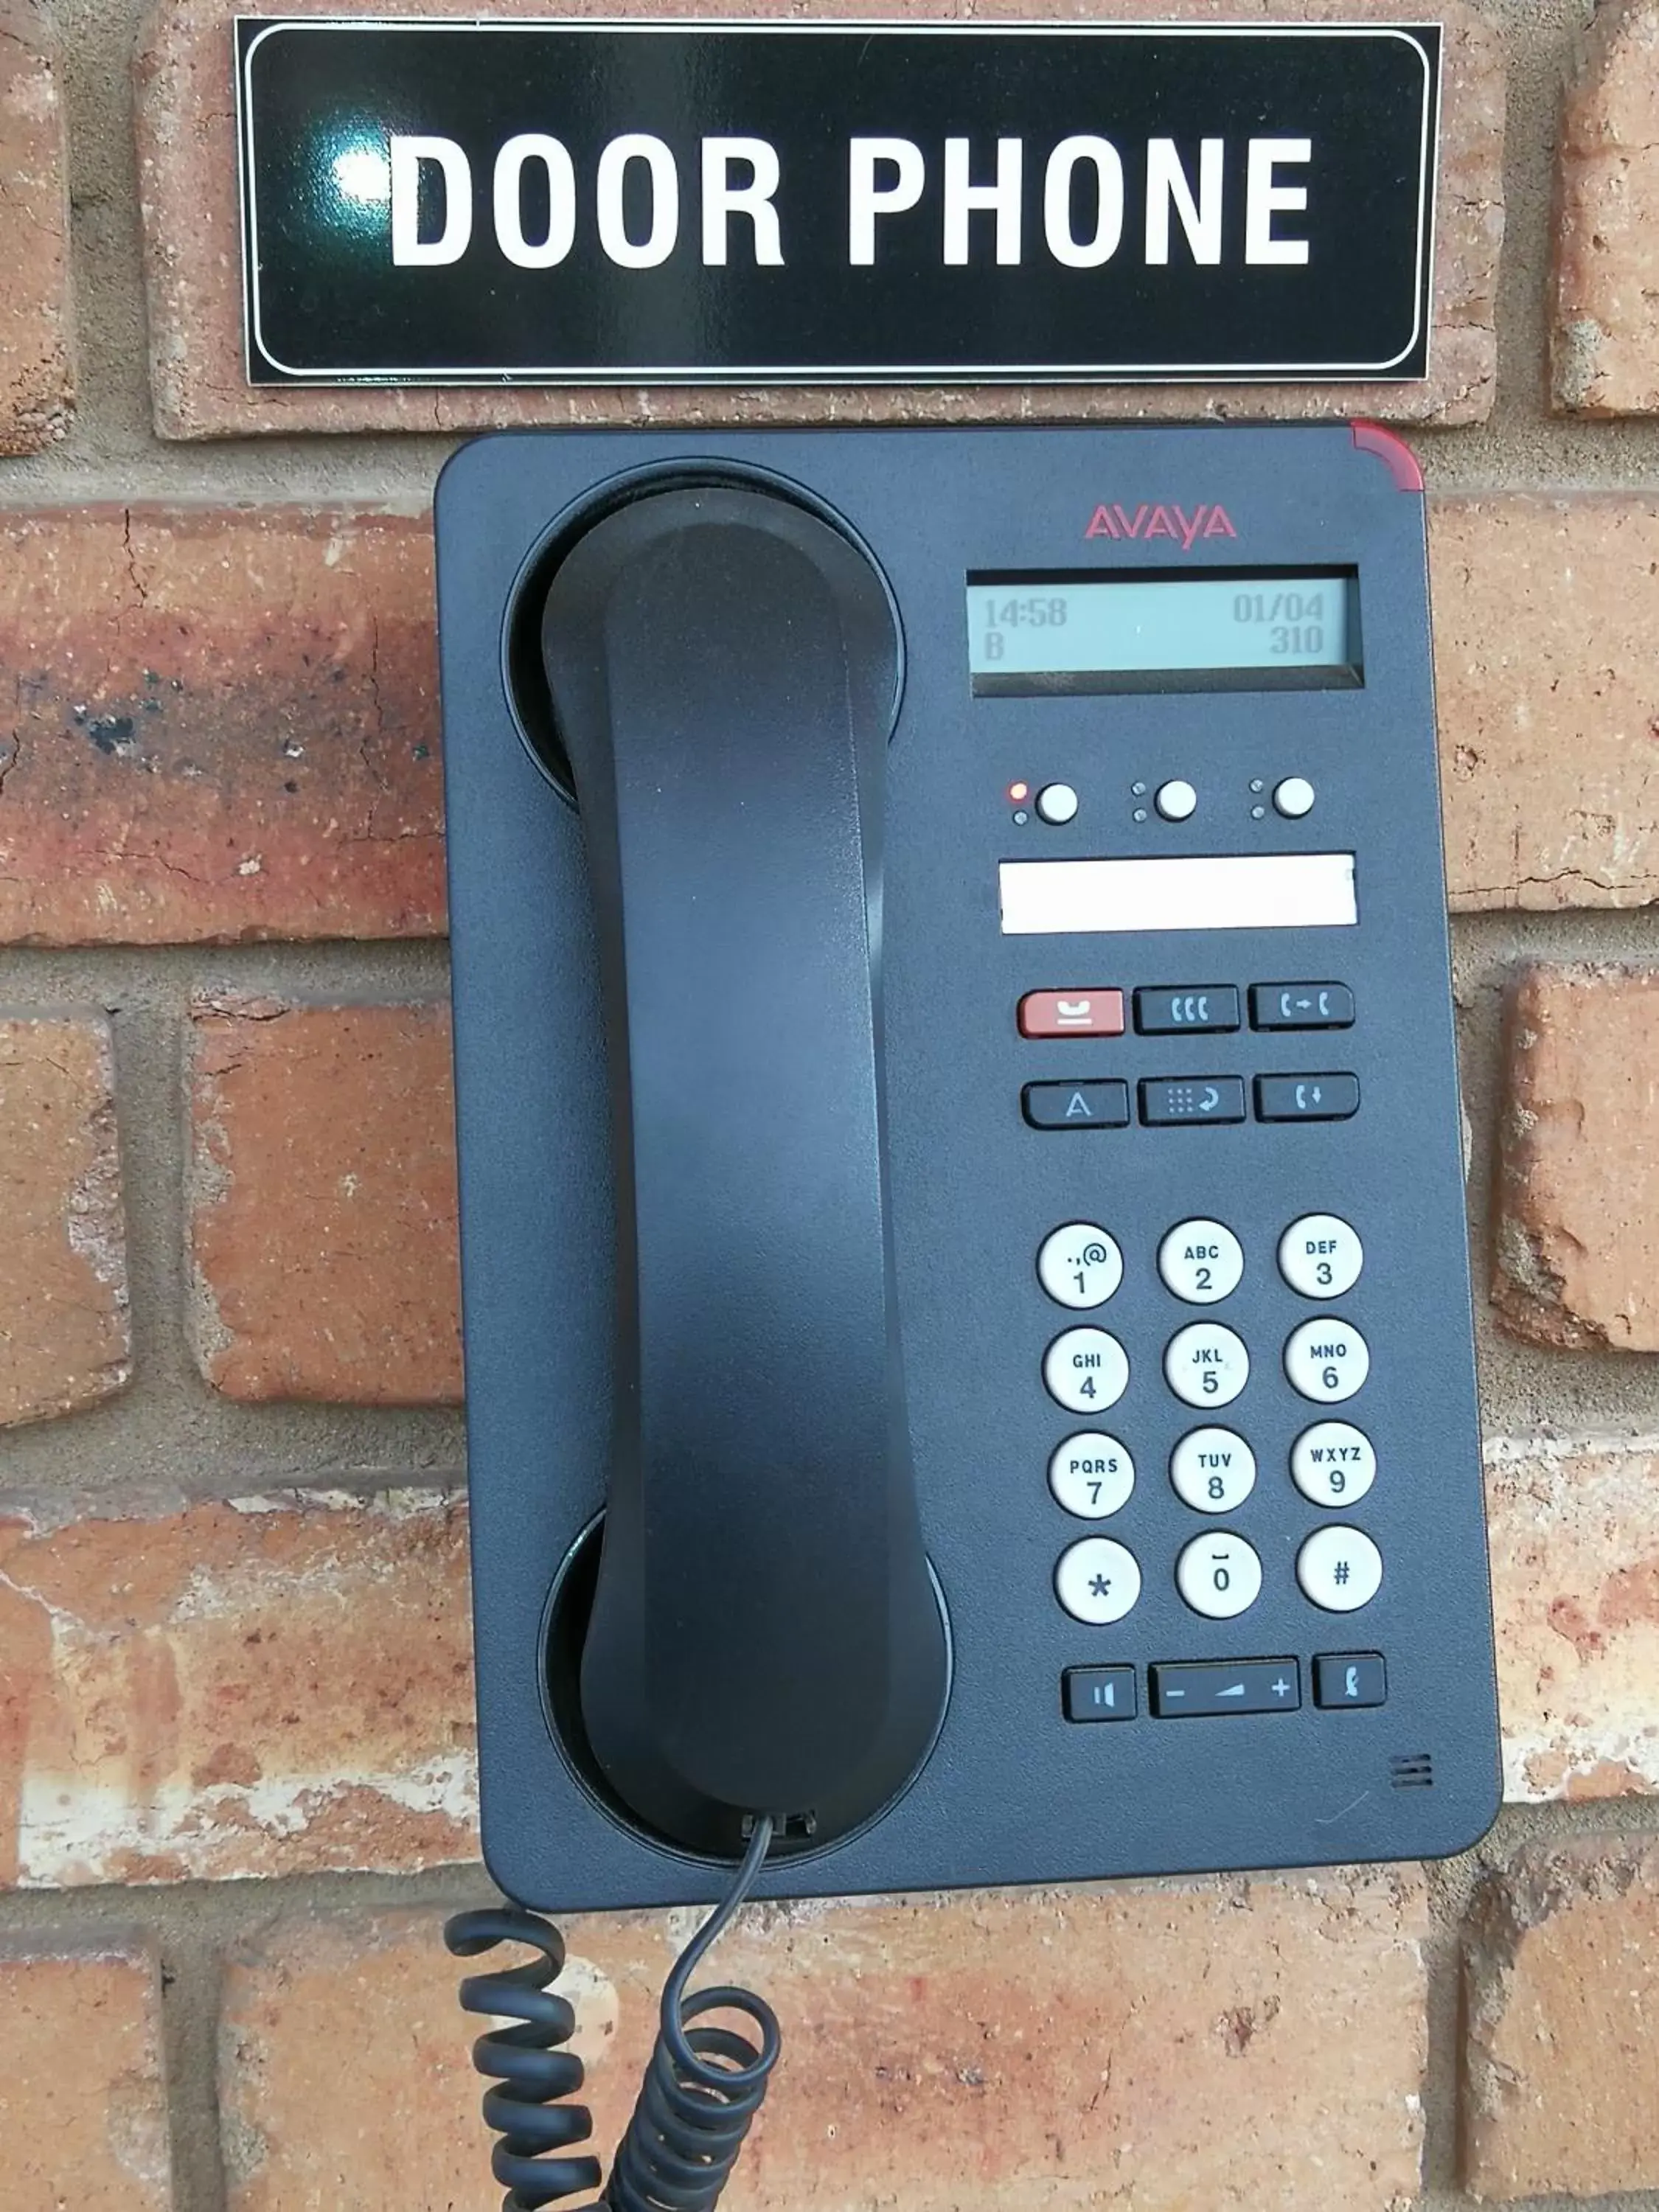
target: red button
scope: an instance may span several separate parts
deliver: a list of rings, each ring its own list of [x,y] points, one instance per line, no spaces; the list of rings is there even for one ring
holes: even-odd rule
[[[1042,991],[1026,994],[1018,1003],[1018,1021],[1020,1033],[1028,1037],[1051,1038],[1084,1035],[1119,1036],[1125,1032],[1124,994],[1119,989],[1084,987],[1067,991]]]

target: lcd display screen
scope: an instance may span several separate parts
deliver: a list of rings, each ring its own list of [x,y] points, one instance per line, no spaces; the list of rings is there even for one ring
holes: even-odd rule
[[[973,575],[967,585],[969,665],[974,691],[981,696],[1357,687],[1363,680],[1356,571],[1336,569],[1295,574],[1234,571],[1176,575],[1091,576]]]
[[[1000,868],[1001,928],[1004,934],[1084,934],[1162,931],[1352,926],[1358,921],[1353,853],[1304,853],[1004,862]]]

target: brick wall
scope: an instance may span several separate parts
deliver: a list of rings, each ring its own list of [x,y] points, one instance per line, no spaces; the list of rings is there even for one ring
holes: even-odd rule
[[[638,419],[641,396],[249,392],[238,371],[226,0],[0,4],[0,2198],[12,2212],[482,2211],[495,2201],[440,1916],[489,1892],[477,1861],[428,496],[453,429],[495,420]],[[1429,477],[1449,855],[1464,1058],[1510,1805],[1486,1845],[1449,1866],[770,1910],[745,1922],[728,1955],[785,2013],[793,2057],[731,2202],[760,2212],[1083,2206],[1341,2212],[1532,2200],[1659,2203],[1659,0],[1452,0],[1432,378],[1382,392],[947,394],[921,404],[961,420],[1036,404],[1066,416],[1368,410],[1408,424]],[[649,1914],[578,1922],[570,1946],[601,2138],[619,2129],[678,1923]],[[1180,16],[1387,14],[1361,0],[1176,0]],[[669,411],[811,419],[827,398],[679,395]],[[1012,0],[998,15],[1154,13],[1112,0]],[[896,404],[879,392],[833,405],[877,420]]]

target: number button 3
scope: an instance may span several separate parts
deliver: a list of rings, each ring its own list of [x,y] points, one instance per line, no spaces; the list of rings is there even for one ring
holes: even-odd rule
[[[1310,1214],[1296,1220],[1285,1231],[1278,1246],[1278,1262],[1281,1276],[1292,1290],[1310,1300],[1340,1297],[1352,1289],[1362,1273],[1364,1255],[1360,1237],[1349,1224],[1330,1214]]]

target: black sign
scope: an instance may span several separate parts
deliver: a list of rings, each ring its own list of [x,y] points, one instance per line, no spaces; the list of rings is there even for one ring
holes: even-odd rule
[[[248,371],[252,381],[445,383],[1406,380],[1425,374],[1440,35],[1438,27],[1094,26],[532,24],[295,19],[237,22]]]

